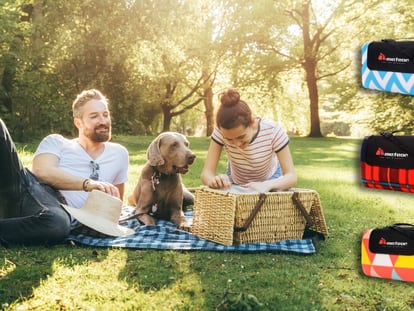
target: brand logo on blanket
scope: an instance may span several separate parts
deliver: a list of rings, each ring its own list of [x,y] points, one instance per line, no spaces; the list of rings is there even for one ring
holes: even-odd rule
[[[381,148],[379,146],[376,152],[376,156],[387,158],[398,159],[406,158],[408,157],[408,153],[389,152],[386,152]]]
[[[387,57],[384,53],[380,52],[377,59],[380,61],[384,62],[388,62],[396,64],[404,64],[409,62],[410,60],[409,58],[391,57]]]
[[[386,239],[382,237],[379,241],[378,244],[380,245],[394,247],[403,247],[408,245],[408,243],[407,242],[391,241],[386,241]]]

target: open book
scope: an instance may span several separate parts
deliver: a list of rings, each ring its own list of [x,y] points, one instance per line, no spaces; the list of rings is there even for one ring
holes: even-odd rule
[[[238,185],[233,184],[230,188],[226,189],[219,189],[222,191],[239,194],[248,193],[259,193],[257,190],[250,188],[245,187]]]

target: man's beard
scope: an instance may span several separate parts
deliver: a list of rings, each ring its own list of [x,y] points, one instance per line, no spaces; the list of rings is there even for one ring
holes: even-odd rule
[[[109,126],[102,126],[95,128],[91,131],[86,132],[86,136],[95,142],[105,142],[110,140],[111,136],[111,127]],[[106,129],[109,131],[102,132],[98,132],[102,129]]]

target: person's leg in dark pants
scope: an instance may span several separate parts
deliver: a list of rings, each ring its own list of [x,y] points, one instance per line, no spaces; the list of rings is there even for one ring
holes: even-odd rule
[[[16,206],[16,202],[19,200],[20,194],[20,189],[25,177],[25,170],[21,162],[18,157],[16,149],[14,144],[3,121],[0,118],[0,219],[17,216],[21,216],[22,212],[19,206]]]
[[[46,184],[42,183],[28,170],[24,168],[19,158],[14,144],[3,121],[0,118],[0,240],[3,243],[22,244],[48,244],[57,243],[63,241],[70,231],[70,217],[62,207],[54,189]]]

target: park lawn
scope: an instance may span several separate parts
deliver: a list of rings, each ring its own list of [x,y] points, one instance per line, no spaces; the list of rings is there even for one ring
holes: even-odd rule
[[[414,308],[414,292],[410,283],[367,277],[362,274],[360,262],[360,245],[362,232],[366,229],[401,222],[414,222],[414,194],[362,188],[359,179],[359,150],[360,140],[329,138],[314,139],[293,137],[290,145],[299,179],[298,187],[314,189],[319,193],[330,235],[325,240],[317,242],[317,254],[306,256],[292,254],[260,253],[251,254],[198,251],[171,251],[98,248],[73,245],[43,246],[0,248],[0,309],[9,310],[214,310],[223,301],[225,292],[231,301],[241,296],[243,302],[255,298],[263,305],[252,310],[410,310]],[[117,136],[113,140],[124,144],[130,152],[130,181],[127,186],[126,197],[132,190],[145,160],[145,151],[152,137]],[[183,178],[185,185],[192,187],[200,185],[199,178],[209,141],[209,138],[190,138],[191,146],[197,156],[196,162]],[[17,145],[25,164],[29,164],[32,154],[37,143]],[[239,306],[228,304],[228,310],[244,310]],[[224,157],[220,167],[224,172],[225,162]]]

